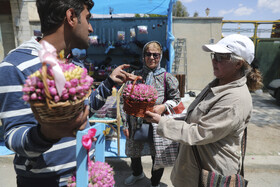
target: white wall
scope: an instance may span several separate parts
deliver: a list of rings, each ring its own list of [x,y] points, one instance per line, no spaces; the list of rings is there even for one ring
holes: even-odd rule
[[[210,54],[202,50],[202,45],[210,43],[211,39],[214,39],[214,44],[221,39],[221,35],[222,19],[221,17],[203,17],[201,18],[173,18],[173,35],[177,38],[185,38],[187,45],[187,72],[185,72],[187,79],[186,85],[188,90],[201,90],[214,78],[213,74],[211,61]],[[182,60],[180,64],[184,63]]]

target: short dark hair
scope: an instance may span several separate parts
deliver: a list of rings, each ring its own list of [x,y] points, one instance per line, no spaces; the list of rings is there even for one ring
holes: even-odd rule
[[[45,35],[47,35],[52,33],[62,24],[66,14],[66,11],[71,8],[73,8],[77,17],[79,18],[80,14],[84,9],[84,5],[86,5],[88,10],[89,10],[94,6],[94,2],[91,0],[36,0],[36,4],[38,13],[40,18],[41,26],[41,32]]]

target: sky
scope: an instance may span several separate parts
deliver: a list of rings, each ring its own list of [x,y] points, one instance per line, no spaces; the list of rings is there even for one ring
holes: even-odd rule
[[[206,16],[205,9],[208,8],[210,9],[209,17],[223,17],[223,20],[266,20],[271,21],[280,19],[280,0],[179,0],[184,4],[191,17],[196,10],[201,17]]]
[[[256,21],[273,21],[280,20],[280,0],[180,0],[186,8],[188,13],[190,17],[193,17],[194,13],[197,12],[199,17],[206,17],[205,9],[209,7],[210,11],[208,17],[221,17],[225,20],[236,20],[249,21],[247,20]],[[225,29],[232,30],[234,33],[238,32],[245,35],[249,36],[253,36],[254,30],[254,24],[249,24],[228,23],[224,24],[222,30],[224,35],[227,35]],[[272,26],[272,24],[260,24],[258,27],[258,37],[262,37],[266,38],[270,37]],[[134,16],[134,14],[114,14],[114,17],[129,17]],[[111,15],[95,15],[92,17],[106,17]]]
[[[186,8],[188,12],[190,17],[192,17],[196,11],[200,17],[206,16],[205,10],[208,8],[210,9],[209,17],[223,17],[223,20],[242,20],[265,21],[271,21],[280,20],[280,0],[180,0]],[[242,34],[249,36],[253,35],[254,24],[235,24],[224,24],[223,29],[243,29]],[[260,24],[258,27],[258,37],[262,37],[266,38],[270,36],[272,24]],[[224,35],[227,35],[227,32],[223,32]]]

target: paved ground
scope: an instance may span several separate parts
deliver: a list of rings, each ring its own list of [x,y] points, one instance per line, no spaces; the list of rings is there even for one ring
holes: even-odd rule
[[[272,97],[266,93],[259,95],[252,93],[253,98],[254,110],[251,122],[248,128],[248,137],[247,152],[245,160],[245,177],[249,182],[249,187],[280,187],[280,143],[279,145],[280,137],[280,108]],[[0,187],[15,187],[15,175],[12,164],[12,156],[2,156],[0,159]],[[129,166],[131,161],[127,158],[122,159],[116,158],[106,158],[106,161],[112,165],[116,173],[115,177],[116,183],[115,187],[121,187],[125,186],[123,183],[124,179],[129,176],[131,172]],[[146,178],[138,182],[134,187],[145,187],[150,185],[149,179],[150,177],[151,161],[150,157],[144,157],[142,161]],[[172,187],[169,177],[170,176],[171,168],[166,168],[162,180],[161,186],[166,187]],[[194,98],[190,98],[184,103],[188,104]]]

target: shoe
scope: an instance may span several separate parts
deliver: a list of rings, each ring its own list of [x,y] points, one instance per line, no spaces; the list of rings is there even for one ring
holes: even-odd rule
[[[127,178],[125,180],[124,184],[127,185],[132,185],[137,181],[143,179],[145,176],[146,175],[142,172],[143,173],[138,176],[134,176],[133,174]]]

